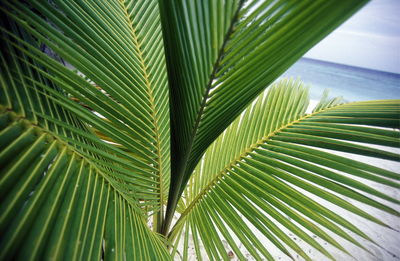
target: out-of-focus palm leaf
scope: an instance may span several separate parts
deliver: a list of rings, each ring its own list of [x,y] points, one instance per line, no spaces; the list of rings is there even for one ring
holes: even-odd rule
[[[161,5],[171,97],[172,173],[172,189],[169,197],[167,221],[164,230],[167,229],[178,199],[184,188],[192,172],[205,150],[218,136],[255,97],[309,49],[350,15],[363,5],[366,1],[248,1],[239,0],[227,1],[189,1],[172,1],[160,1]]]
[[[340,103],[340,99],[322,99],[311,114],[305,113],[309,103],[308,89],[296,82],[287,80],[279,83],[268,91],[267,96],[263,95],[229,126],[227,130],[211,145],[198,165],[184,193],[183,211],[169,237],[174,238],[181,232],[185,225],[195,239],[194,243],[198,250],[200,241],[206,247],[210,259],[228,259],[227,251],[222,242],[226,240],[239,258],[243,256],[238,247],[238,242],[232,239],[231,231],[253,256],[260,258],[260,254],[271,261],[273,259],[255,234],[242,219],[239,215],[243,216],[271,242],[285,254],[290,255],[289,247],[306,259],[310,258],[277,224],[281,225],[328,257],[333,258],[317,241],[297,225],[299,225],[341,250],[346,250],[321,228],[322,227],[363,248],[346,230],[350,231],[367,240],[372,240],[350,222],[308,196],[303,191],[313,194],[313,198],[321,198],[344,209],[378,224],[386,226],[379,220],[358,207],[349,203],[345,198],[350,198],[400,217],[396,210],[374,199],[375,197],[399,204],[399,201],[359,181],[355,177],[359,177],[395,188],[400,188],[400,174],[392,172],[344,157],[336,155],[332,150],[398,161],[400,156],[383,149],[372,148],[370,144],[400,148],[399,132],[390,129],[400,127],[400,100],[359,102],[344,104]],[[187,241],[190,233],[186,230],[184,237]]]

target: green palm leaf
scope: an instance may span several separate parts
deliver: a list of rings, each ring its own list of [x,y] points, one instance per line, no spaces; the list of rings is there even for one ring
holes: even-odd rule
[[[155,229],[161,225],[162,209],[169,173],[169,128],[168,95],[164,70],[162,43],[151,45],[144,43],[140,46],[135,38],[132,23],[126,29],[136,45],[128,46],[132,49],[112,60],[103,48],[110,48],[101,39],[79,34],[81,20],[71,10],[84,10],[98,19],[93,12],[93,6],[62,2],[56,7],[46,3],[35,2],[31,8],[17,3],[7,4],[2,9],[5,16],[1,23],[4,46],[1,51],[1,181],[1,242],[2,250],[0,259],[58,259],[63,256],[73,260],[96,260],[104,256],[122,259],[126,254],[140,260],[159,259],[170,259],[165,247],[158,236],[150,231],[146,224],[147,215],[157,211]],[[93,81],[88,81],[42,52],[39,48],[40,43],[45,43]],[[117,12],[129,19],[128,12],[141,7],[129,4],[129,8],[119,4]],[[35,13],[34,7],[55,20],[52,25]],[[160,25],[156,15],[151,28],[161,36]],[[121,62],[136,62],[134,66],[128,67]],[[146,68],[137,63],[140,59],[147,62]],[[124,80],[115,83],[116,74]],[[115,39],[114,44],[124,44],[119,39]],[[108,28],[98,27],[99,31],[106,32]],[[150,2],[147,10],[155,11]],[[97,45],[97,52],[93,53],[93,45]],[[100,68],[108,68],[106,72],[100,72]],[[136,30],[145,26],[136,21],[139,25]],[[99,87],[92,82],[104,83]],[[54,26],[64,31],[62,35]],[[14,23],[10,18],[14,18],[19,24]],[[135,48],[146,48],[142,52]],[[124,72],[126,66],[131,72]],[[94,132],[101,133],[101,139]],[[81,18],[90,19],[88,15]]]
[[[399,188],[399,174],[349,158],[349,153],[395,161],[400,157],[387,148],[398,148],[400,135],[392,128],[399,128],[399,101],[373,101],[344,104],[338,99],[323,98],[311,114],[305,113],[309,102],[306,88],[297,82],[285,81],[262,93],[274,80],[309,49],[363,5],[367,1],[240,1],[157,1],[149,0],[129,1],[23,1],[7,0],[0,3],[0,26],[2,47],[0,51],[0,251],[0,260],[169,260],[179,253],[187,261],[192,242],[198,259],[205,253],[209,259],[229,259],[228,246],[241,261],[247,258],[240,244],[255,258],[273,260],[272,255],[258,235],[262,234],[269,242],[289,257],[295,252],[308,261],[309,255],[287,234],[287,230],[329,258],[335,258],[310,233],[314,234],[338,249],[346,252],[345,246],[332,234],[365,249],[360,239],[376,243],[361,230],[322,203],[320,199],[382,226],[391,226],[349,200],[354,200],[398,217],[399,213],[394,207],[400,202],[369,184]],[[181,215],[171,230],[170,226],[176,210]]]
[[[161,28],[155,1],[116,3],[81,3],[58,1],[56,6],[41,2],[34,2],[31,9],[22,4],[8,4],[5,12],[23,25],[27,31],[51,48],[101,88],[99,88],[82,80],[77,75],[51,60],[34,46],[22,41],[24,55],[29,56],[49,70],[49,74],[41,72],[43,76],[56,83],[61,88],[102,116],[100,117],[76,108],[81,117],[110,141],[119,145],[121,149],[131,152],[147,166],[151,164],[155,168],[154,173],[158,178],[159,203],[156,210],[162,208],[169,182],[169,116],[167,83],[162,42]],[[32,9],[37,9],[50,20],[51,24],[40,18]],[[163,211],[161,211],[158,220],[160,224]],[[60,106],[67,106],[64,100]],[[14,34],[6,38],[15,38]],[[143,168],[144,164],[137,166]]]
[[[287,80],[277,84],[269,90],[266,97],[262,95],[239,117],[226,130],[207,150],[189,182],[189,186],[185,190],[181,208],[182,213],[170,235],[173,240],[188,223],[192,235],[198,234],[195,244],[203,243],[206,248],[210,259],[228,259],[227,252],[221,241],[226,240],[238,256],[242,256],[238,247],[238,242],[232,239],[228,229],[234,234],[250,253],[259,258],[263,257],[272,260],[271,256],[258,239],[256,235],[238,215],[242,215],[272,243],[284,253],[290,256],[289,247],[304,258],[309,259],[307,255],[276,223],[281,225],[328,257],[333,258],[318,242],[298,227],[296,223],[343,251],[347,251],[337,241],[318,227],[323,226],[332,232],[365,249],[356,239],[342,228],[345,228],[363,238],[372,241],[368,236],[352,224],[303,192],[305,191],[375,223],[386,226],[382,221],[347,201],[346,198],[350,198],[400,217],[399,212],[374,198],[376,197],[399,204],[399,201],[357,180],[354,176],[369,180],[395,188],[399,188],[399,175],[389,171],[334,154],[328,150],[339,151],[399,161],[399,156],[384,149],[377,149],[363,144],[368,136],[368,143],[399,148],[398,132],[383,127],[398,128],[400,124],[399,120],[400,104],[398,100],[362,102],[343,104],[337,99],[322,99],[311,114],[305,114],[309,103],[308,90],[298,82]],[[185,235],[186,241],[189,234],[187,230]]]
[[[122,184],[110,177],[114,173],[98,168],[93,162],[51,133],[12,113],[3,114],[1,130],[2,151],[0,158],[2,173],[0,183],[2,195],[1,200],[0,230],[2,235],[0,243],[2,249],[0,260],[36,260],[41,259],[100,260],[102,254],[108,258],[122,259],[126,254],[139,260],[168,259],[169,255],[166,251],[160,239],[148,229],[141,213],[132,198],[127,197],[122,188]]]
[[[172,189],[169,197],[167,221],[164,230],[166,230],[171,219],[176,203],[197,163],[206,149],[233,120],[257,95],[326,34],[335,28],[341,21],[363,5],[363,1],[281,1],[238,1],[161,1],[161,6],[171,93],[171,106],[172,176]]]

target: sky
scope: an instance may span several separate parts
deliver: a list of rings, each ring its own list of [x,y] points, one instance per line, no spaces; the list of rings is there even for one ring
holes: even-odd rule
[[[400,74],[400,0],[372,0],[349,19],[308,52],[303,57],[367,68]]]

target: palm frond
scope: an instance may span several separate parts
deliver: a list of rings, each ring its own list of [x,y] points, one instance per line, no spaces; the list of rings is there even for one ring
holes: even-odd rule
[[[169,222],[177,201],[183,190],[192,172],[206,149],[218,136],[253,99],[310,48],[365,3],[366,1],[244,1],[175,1],[160,1],[171,92],[172,170],[173,180],[168,212],[167,223]]]
[[[257,98],[259,94],[304,53],[364,4],[367,0],[313,1],[251,1],[237,0],[183,1],[125,0],[99,1],[36,1],[4,0],[0,6],[0,158],[0,260],[68,259],[73,260],[169,260],[183,248],[182,257],[188,259],[191,240],[199,260],[205,251],[209,259],[228,259],[227,246],[241,259],[247,258],[240,244],[255,258],[273,260],[273,256],[260,238],[260,234],[289,258],[295,252],[308,261],[310,256],[286,232],[292,233],[327,257],[334,258],[311,233],[345,253],[345,240],[365,249],[360,240],[375,242],[364,232],[323,203],[326,203],[390,229],[381,219],[353,202],[357,201],[389,215],[400,216],[395,207],[400,201],[370,184],[399,188],[399,174],[353,159],[348,154],[399,162],[399,156],[390,149],[399,147],[399,113],[399,100],[358,102],[345,104],[339,99],[329,99],[327,93],[311,114],[305,113],[309,102],[307,89],[299,83],[291,81],[281,82]],[[181,215],[170,232],[169,227],[180,199],[177,210]],[[168,206],[164,217],[165,202]]]
[[[395,188],[400,188],[399,174],[346,157],[337,155],[336,151],[380,158],[389,160],[400,161],[399,155],[385,149],[389,147],[400,148],[399,133],[391,128],[399,128],[400,102],[396,100],[360,102],[343,104],[337,99],[323,99],[311,114],[305,113],[309,103],[308,90],[301,83],[285,80],[270,88],[266,96],[262,95],[239,117],[228,128],[209,148],[196,168],[182,199],[183,212],[169,236],[172,240],[181,232],[187,223],[197,248],[200,241],[209,250],[208,254],[210,259],[227,259],[227,251],[221,240],[226,240],[238,256],[242,255],[238,247],[239,240],[253,256],[260,258],[260,254],[271,261],[271,256],[248,225],[240,216],[246,219],[274,245],[288,256],[293,250],[307,260],[311,258],[280,228],[284,227],[329,258],[334,259],[326,249],[305,231],[309,231],[342,251],[347,251],[335,239],[325,232],[326,229],[354,244],[365,249],[347,230],[367,240],[373,241],[365,233],[351,223],[316,200],[319,198],[378,224],[387,227],[380,219],[371,215],[356,205],[349,203],[348,198],[358,201],[399,217],[400,213],[384,202],[400,204],[398,200],[362,182],[358,178],[371,181]],[[228,231],[232,231],[237,240],[233,239]],[[190,233],[185,232],[185,241]],[[307,230],[299,229],[299,224]],[[376,148],[370,145],[380,145]]]
[[[122,260],[126,254],[141,260],[169,260],[169,255],[162,241],[148,229],[142,214],[133,200],[125,195],[121,184],[111,178],[108,172],[99,168],[84,156],[77,152],[75,148],[43,129],[12,112],[2,114],[0,138],[1,142],[0,164],[1,168],[0,190],[1,194],[0,215],[1,251],[0,260],[32,260],[41,259],[100,260],[102,255]]]
[[[123,260],[127,255],[142,260],[170,260],[169,255],[161,238],[147,227],[147,215],[153,212],[160,213],[166,182],[162,177],[168,175],[169,133],[168,96],[164,69],[162,44],[147,45],[141,54],[147,65],[145,74],[140,66],[129,67],[131,75],[124,72],[122,60],[133,62],[141,52],[133,49],[136,45],[125,44],[131,50],[120,57],[114,53],[113,57],[121,63],[111,60],[100,46],[101,38],[94,40],[80,30],[89,27],[77,26],[84,21],[77,19],[98,19],[90,3],[59,2],[57,6],[43,2],[31,2],[32,6],[13,1],[1,4],[1,38],[3,43],[1,51],[0,110],[0,139],[1,235],[0,244],[2,248],[0,260],[55,259],[65,258],[73,260],[100,260],[103,256]],[[42,52],[41,46],[49,46],[67,60],[71,58],[73,66],[90,78],[90,82]],[[114,8],[129,19],[127,12],[137,12],[140,6],[130,4],[124,9],[120,2],[115,2]],[[124,78],[124,85],[114,82],[113,77],[123,74],[132,78]],[[139,71],[147,80],[144,85],[139,84]],[[94,132],[99,131],[113,142],[107,142]],[[155,25],[154,33],[161,30],[155,14]],[[110,27],[102,28],[92,28],[105,33]],[[124,44],[121,39],[115,40],[115,44]],[[150,4],[151,13],[158,11]],[[86,49],[95,46],[98,52]],[[127,32],[131,32],[133,27],[126,27]],[[137,98],[147,93],[146,99]],[[43,15],[55,20],[49,22]],[[88,13],[82,17],[83,10]]]
[[[140,168],[152,166],[154,173],[158,178],[159,203],[156,210],[162,209],[169,183],[169,113],[167,80],[158,7],[154,1],[78,2],[54,1],[54,4],[34,0],[30,7],[18,2],[6,3],[2,11],[40,41],[54,51],[81,73],[90,79],[90,83],[44,54],[34,46],[16,36],[3,28],[3,38],[8,44],[16,47],[24,56],[33,60],[36,64],[20,57],[15,57],[32,66],[44,77],[54,83],[72,98],[76,99],[90,108],[92,112],[80,109],[60,94],[53,92],[56,97],[55,101],[68,110],[72,110],[105,139],[116,145],[121,149],[130,153],[145,164],[136,166]],[[31,78],[24,76],[26,81],[36,85]],[[46,71],[37,67],[45,66]]]

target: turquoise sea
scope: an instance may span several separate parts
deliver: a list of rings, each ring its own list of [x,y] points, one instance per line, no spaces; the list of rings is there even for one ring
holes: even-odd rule
[[[344,65],[304,58],[302,58],[285,72],[282,77],[288,77],[299,78],[311,87],[310,91],[311,99],[319,99],[324,89],[330,89],[330,96],[342,96],[347,101],[373,100],[376,99],[400,99],[400,74],[391,73]]]

